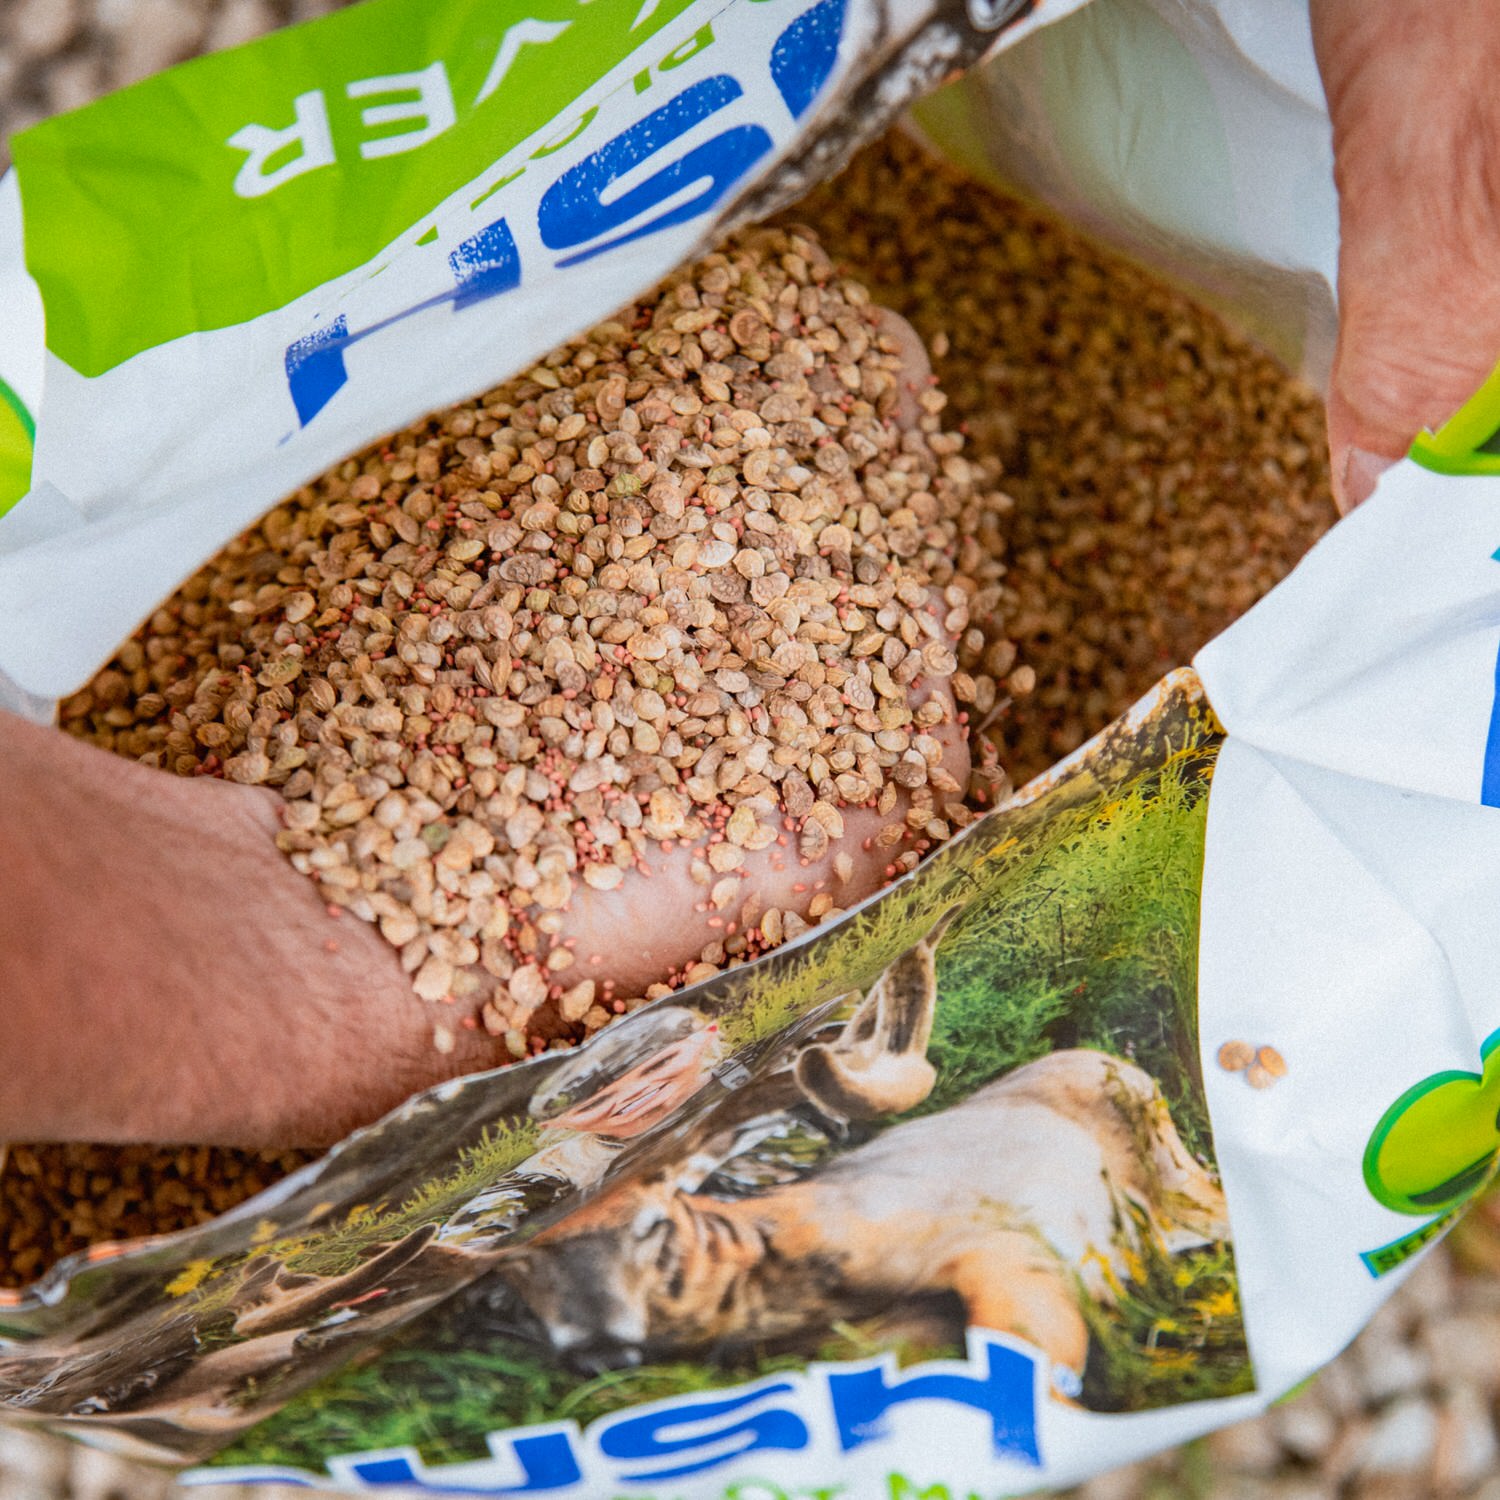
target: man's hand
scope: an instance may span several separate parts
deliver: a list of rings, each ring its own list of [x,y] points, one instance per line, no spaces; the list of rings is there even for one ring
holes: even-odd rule
[[[0,1072],[0,1140],[192,1141],[256,1147],[327,1144],[440,1078],[500,1062],[503,1050],[492,1039],[461,1029],[457,1049],[445,1058],[431,1044],[436,1008],[417,999],[392,950],[372,927],[347,915],[331,918],[312,882],[294,870],[275,846],[277,796],[208,778],[185,780],[136,765],[61,734],[0,714],[0,975],[6,1068]]]
[[[1341,226],[1339,277],[1340,335],[1327,406],[1335,496],[1345,510],[1368,497],[1380,472],[1403,454],[1421,428],[1435,429],[1465,403],[1500,359],[1500,17],[1494,0],[1311,0],[1314,39],[1333,124]]]

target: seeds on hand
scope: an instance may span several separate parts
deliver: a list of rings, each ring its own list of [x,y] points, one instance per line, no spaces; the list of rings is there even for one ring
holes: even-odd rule
[[[1105,254],[1068,227],[1011,198],[978,189],[972,179],[897,131],[857,154],[848,169],[788,211],[926,340],[947,406],[941,418],[968,439],[946,462],[967,464],[976,495],[963,524],[958,570],[979,585],[966,598],[968,625],[951,615],[962,684],[958,695],[1019,786],[1100,730],[1279,581],[1333,522],[1322,402],[1264,351],[1134,264]]]
[[[649,842],[691,847],[694,877],[715,913],[744,903],[736,874],[794,818],[799,857],[818,860],[845,835],[845,807],[874,800],[893,821],[882,847],[902,842],[902,792],[957,791],[930,733],[953,710],[916,682],[955,676],[959,633],[972,630],[980,650],[1003,644],[1000,554],[957,556],[979,506],[1000,506],[931,415],[908,433],[890,419],[898,361],[883,342],[870,301],[805,235],[757,230],[667,280],[625,323],[592,332],[508,385],[393,436],[291,497],[184,586],[195,625],[184,635],[180,605],[160,611],[143,635],[163,659],[181,660],[195,711],[192,737],[171,745],[174,766],[282,789],[291,858],[357,911],[368,904],[425,999],[463,999],[483,1025],[549,1004],[546,976],[568,971],[573,955],[556,941],[576,893],[619,891]],[[178,709],[144,683],[127,714],[148,735]],[[929,801],[910,827],[931,843],[953,826]],[[113,667],[95,708],[118,716],[128,678]],[[278,596],[263,592],[266,556],[283,558]],[[802,919],[769,915],[760,948]],[[686,335],[714,358],[678,359]],[[577,1024],[592,1006],[576,995],[564,1020]]]

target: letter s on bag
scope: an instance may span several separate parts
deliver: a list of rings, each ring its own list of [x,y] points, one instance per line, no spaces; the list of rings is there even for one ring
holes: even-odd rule
[[[695,1398],[680,1398],[605,1421],[598,1430],[598,1447],[605,1457],[624,1462],[655,1461],[659,1466],[622,1473],[619,1478],[633,1484],[679,1478],[719,1466],[751,1452],[765,1450],[800,1451],[810,1445],[810,1432],[800,1415],[781,1405],[758,1405],[767,1400],[795,1398],[795,1387],[785,1380],[731,1393]]]
[[[724,73],[697,82],[563,174],[545,193],[538,208],[538,227],[542,241],[550,250],[570,250],[607,234],[612,237],[557,262],[560,268],[576,264],[623,244],[690,219],[710,209],[774,145],[768,132],[757,124],[731,127],[607,203],[603,195],[617,180],[743,94],[741,84]],[[633,228],[624,228],[698,182],[704,183],[702,192]]]

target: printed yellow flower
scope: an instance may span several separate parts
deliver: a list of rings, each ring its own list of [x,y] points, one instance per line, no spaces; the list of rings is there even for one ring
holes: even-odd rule
[[[1225,1287],[1207,1297],[1193,1300],[1192,1305],[1207,1319],[1213,1320],[1236,1317],[1239,1311],[1237,1296],[1232,1287]]]
[[[195,1290],[204,1281],[211,1271],[214,1263],[212,1259],[196,1259],[190,1262],[163,1288],[168,1296],[180,1297]]]

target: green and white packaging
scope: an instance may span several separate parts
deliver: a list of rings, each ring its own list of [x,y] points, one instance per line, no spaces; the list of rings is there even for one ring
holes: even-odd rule
[[[468,1494],[747,1499],[1012,1495],[1070,1482],[1259,1410],[1331,1358],[1495,1171],[1500,1152],[1500,952],[1491,915],[1500,897],[1500,577],[1492,491],[1500,395],[1487,388],[1262,604],[1104,733],[887,891],[792,946],[620,1021],[582,1048],[434,1089],[261,1196],[198,1230],[69,1262],[0,1305],[0,1413],[216,1481],[232,1478]],[[0,197],[0,665],[7,705],[45,716],[179,580],[284,493],[385,431],[504,379],[643,290],[725,228],[791,201],[921,92],[968,71],[916,110],[924,134],[971,172],[1016,183],[1231,312],[1314,377],[1332,349],[1336,224],[1328,139],[1303,8],[1291,0],[1095,0],[1091,6],[943,0],[368,0],[361,6],[171,72],[20,136]],[[931,1089],[898,1116],[831,1114],[803,1084],[808,1056],[849,1047],[898,996],[921,1016]],[[584,1126],[583,1116],[673,1047],[713,1058],[701,1090],[637,1138]],[[1225,1040],[1275,1047],[1287,1075],[1260,1093],[1212,1062]]]
[[[54,698],[72,689],[188,570],[294,487],[377,435],[506,377],[638,294],[729,222],[796,194],[922,89],[975,60],[995,37],[954,3],[793,5],[784,0],[603,0],[515,9],[485,0],[369,0],[364,4],[172,70],[17,137],[15,178],[0,201],[0,244],[18,248],[17,208],[25,224],[24,271],[11,258],[0,376],[8,390],[5,460],[15,500],[19,422],[36,417],[29,497],[0,524],[0,595],[7,613],[0,671],[25,693]],[[41,328],[26,272],[47,304],[45,350],[36,347]],[[61,631],[54,603],[66,590],[78,603]],[[980,22],[1016,6],[975,2]]]

